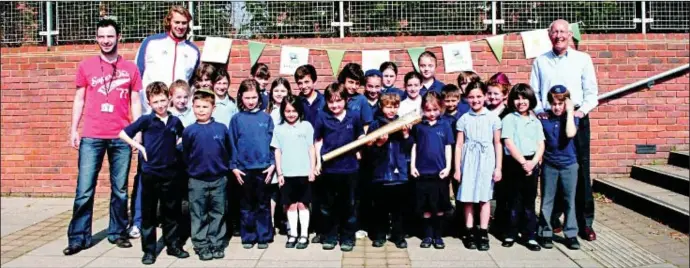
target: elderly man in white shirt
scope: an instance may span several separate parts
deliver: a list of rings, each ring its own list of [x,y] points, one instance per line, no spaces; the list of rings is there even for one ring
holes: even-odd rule
[[[595,71],[591,57],[587,53],[581,52],[569,47],[572,34],[567,21],[558,19],[550,24],[549,31],[549,36],[553,46],[552,50],[536,58],[533,63],[530,79],[530,84],[537,94],[537,106],[534,111],[542,118],[550,108],[547,99],[550,88],[557,85],[563,85],[569,90],[571,98],[576,108],[575,116],[579,118],[579,127],[575,141],[577,150],[579,167],[576,197],[576,214],[580,235],[584,240],[592,241],[596,239],[596,235],[592,227],[594,216],[594,202],[592,194],[590,172],[590,126],[588,114],[598,105],[598,89]],[[553,226],[561,226],[558,219],[563,209],[562,202],[556,204],[559,213],[553,212],[553,219],[539,219],[552,221]]]

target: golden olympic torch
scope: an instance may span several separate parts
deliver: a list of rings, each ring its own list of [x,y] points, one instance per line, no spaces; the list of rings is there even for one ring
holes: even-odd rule
[[[328,161],[341,155],[345,153],[368,143],[375,140],[383,135],[393,133],[402,129],[406,125],[414,125],[421,122],[422,117],[416,112],[411,112],[384,126],[379,128],[374,131],[369,133],[362,138],[351,142],[328,153],[322,156],[322,161]]]

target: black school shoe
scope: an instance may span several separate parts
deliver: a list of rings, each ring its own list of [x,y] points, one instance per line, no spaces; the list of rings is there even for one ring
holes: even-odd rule
[[[64,255],[68,256],[76,254],[85,249],[86,249],[86,247],[70,245],[62,251]]]
[[[213,259],[213,253],[207,248],[203,248],[205,249],[201,249],[198,253],[199,260],[204,261],[208,261]]]
[[[225,257],[224,250],[225,249],[220,247],[218,248],[214,248],[212,251],[212,255],[214,259],[221,259]]]
[[[155,263],[156,259],[155,255],[152,253],[145,253],[141,260],[142,264],[146,265],[150,265]]]
[[[540,239],[541,245],[542,247],[546,249],[552,249],[554,245],[553,246],[553,241],[551,237],[543,237]]]
[[[383,247],[385,245],[386,241],[385,239],[377,239],[372,242],[372,246],[378,248]]]
[[[295,248],[297,242],[297,238],[296,237],[288,236],[288,238],[285,245],[286,248]]]
[[[306,249],[308,246],[309,242],[308,237],[304,236],[301,236],[297,241],[296,248],[299,249]]]
[[[488,230],[484,229],[478,229],[478,235],[476,236],[477,240],[476,242],[477,244],[477,249],[480,251],[488,251],[490,248],[488,233]]]
[[[345,252],[349,252],[353,250],[354,246],[354,242],[352,241],[346,241],[342,243],[341,242],[340,247],[341,251]]]
[[[109,240],[110,243],[113,244],[117,245],[117,247],[122,248],[131,248],[132,246],[131,241],[130,243],[129,239],[123,237],[119,237],[121,238],[117,238],[115,241],[111,241]]]
[[[187,258],[191,255],[189,253],[180,247],[175,247],[171,248],[169,246],[166,250],[167,255],[176,257],[177,258]]]
[[[258,243],[257,245],[257,249],[267,249],[269,245],[267,245],[269,244],[264,242],[262,243]]]
[[[572,237],[570,238],[566,238],[565,240],[565,244],[569,249],[574,250],[578,250],[580,249],[580,245],[578,240],[577,237]]]
[[[405,239],[404,238],[394,242],[397,248],[401,249],[405,249],[409,246],[408,245]]]
[[[531,251],[539,251],[541,250],[541,246],[533,239],[525,242],[525,247]]]
[[[317,233],[318,234],[315,234],[311,241],[311,243],[322,243],[323,241],[323,236]]]
[[[464,234],[462,238],[463,243],[466,249],[468,249],[472,250],[477,249],[477,247],[475,235],[475,231],[472,229],[466,228]]]
[[[502,244],[503,247],[512,247],[514,245],[515,241],[515,239],[513,238],[505,238]]]

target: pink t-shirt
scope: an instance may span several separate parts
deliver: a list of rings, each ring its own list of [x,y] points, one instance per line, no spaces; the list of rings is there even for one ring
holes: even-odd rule
[[[141,76],[136,65],[120,56],[115,63],[108,63],[100,55],[82,61],[79,65],[76,80],[76,87],[85,87],[85,98],[83,130],[82,136],[90,138],[111,139],[117,138],[120,131],[130,123],[130,97],[132,91],[139,92],[142,88]],[[112,105],[112,112],[105,112],[101,109],[105,103]]]

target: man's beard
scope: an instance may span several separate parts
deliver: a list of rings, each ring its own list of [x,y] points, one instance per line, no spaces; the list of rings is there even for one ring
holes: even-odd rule
[[[177,31],[172,30],[172,32],[171,30],[172,34],[175,38],[182,39],[186,39],[186,34],[187,34],[186,32],[181,35],[183,36],[177,36],[179,35],[175,32]]]
[[[118,45],[119,44],[115,43],[112,48],[109,52],[106,52],[103,48],[99,46],[100,50],[102,55],[107,56],[112,56],[117,55],[117,51]]]

